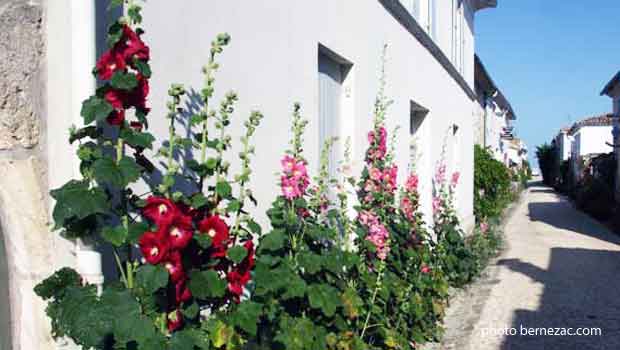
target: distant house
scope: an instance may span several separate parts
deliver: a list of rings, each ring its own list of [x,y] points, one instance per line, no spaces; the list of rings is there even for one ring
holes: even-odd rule
[[[495,84],[479,57],[475,55],[475,88],[478,105],[475,111],[474,128],[474,142],[490,150],[495,158],[510,166],[508,152],[514,153],[508,149],[514,150],[515,147],[512,141],[514,138],[514,128],[512,124],[516,117],[512,107],[504,95]],[[514,160],[516,155],[509,157]]]
[[[570,158],[571,148],[571,137],[569,133],[570,128],[566,127],[562,127],[554,139],[553,142],[558,150],[558,157],[560,162],[568,160]]]
[[[571,149],[571,160],[574,173],[576,179],[580,178],[583,168],[583,162],[597,155],[611,152],[612,134],[612,113],[587,118],[573,124],[569,130],[569,134],[572,138]]]
[[[617,166],[616,173],[615,190],[616,198],[620,200],[620,158],[619,154],[620,150],[620,141],[619,137],[620,133],[620,70],[605,86],[601,92],[601,95],[609,96],[612,100],[613,127],[612,134],[614,148],[614,153],[616,157]]]

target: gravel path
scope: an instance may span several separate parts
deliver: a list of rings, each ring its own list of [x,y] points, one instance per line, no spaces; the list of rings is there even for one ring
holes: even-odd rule
[[[428,349],[481,350],[561,350],[620,349],[620,238],[592,219],[573,208],[571,203],[548,188],[536,183],[529,188],[506,222],[505,231],[507,247],[500,257],[486,270],[484,276],[466,290],[459,291],[452,303],[446,318],[446,335],[442,344],[429,345]],[[546,328],[547,333],[575,332],[579,328],[593,328],[600,328],[602,335],[588,336],[542,335],[540,328]]]

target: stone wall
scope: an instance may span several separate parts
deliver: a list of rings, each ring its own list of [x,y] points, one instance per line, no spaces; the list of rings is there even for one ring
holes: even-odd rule
[[[54,345],[49,335],[49,325],[44,313],[44,303],[31,291],[34,285],[49,274],[53,266],[51,256],[54,242],[49,232],[47,194],[47,166],[43,152],[45,143],[46,86],[45,63],[45,0],[0,0],[0,91],[0,229],[1,233],[0,256],[0,271],[0,285],[8,287],[8,302],[0,300],[3,305],[0,312],[5,319],[0,321],[0,349],[52,349]],[[0,292],[0,298],[7,298],[6,294]],[[6,329],[7,320],[11,325]]]

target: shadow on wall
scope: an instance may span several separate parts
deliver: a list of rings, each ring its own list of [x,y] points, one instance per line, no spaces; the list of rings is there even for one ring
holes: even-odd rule
[[[4,237],[0,226],[0,350],[10,350],[11,348],[10,313],[8,267],[7,256],[4,241]]]
[[[620,253],[616,251],[582,249],[576,248],[552,248],[549,269],[542,269],[537,266],[519,259],[507,259],[499,261],[497,265],[503,265],[516,272],[521,273],[544,285],[544,291],[537,310],[517,310],[513,316],[511,326],[518,334],[505,337],[501,350],[559,349],[558,350],[620,349],[620,299],[617,294],[620,289],[620,279],[617,275],[620,271]],[[602,335],[587,336],[529,335],[521,327],[532,328],[564,327],[569,328],[600,328]]]
[[[576,210],[572,209],[573,205],[570,201],[563,197],[556,202],[530,202],[528,205],[530,220],[545,223],[559,229],[571,231],[580,234],[592,237],[615,244],[620,244],[620,236],[612,234],[601,224],[597,221],[593,219],[586,214]],[[568,220],[565,215],[568,213],[579,217]],[[554,231],[561,235],[562,231]],[[538,190],[530,190],[531,193]]]

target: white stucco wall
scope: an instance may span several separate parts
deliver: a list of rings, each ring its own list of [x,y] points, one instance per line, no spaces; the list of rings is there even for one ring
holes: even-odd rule
[[[472,124],[474,104],[456,82],[425,48],[408,32],[376,1],[311,1],[248,2],[236,0],[206,2],[197,0],[187,0],[180,6],[172,7],[163,2],[147,2],[144,7],[146,39],[151,46],[153,75],[150,99],[152,108],[152,131],[163,135],[167,129],[164,116],[167,86],[171,83],[183,82],[197,90],[202,86],[201,67],[207,59],[210,41],[218,32],[228,32],[233,40],[224,53],[217,83],[217,98],[230,89],[238,91],[240,99],[234,119],[236,127],[254,109],[260,109],[266,117],[256,136],[257,152],[253,182],[263,209],[273,200],[278,190],[274,173],[278,171],[280,157],[290,137],[289,130],[290,110],[294,101],[301,101],[304,115],[311,121],[306,134],[306,156],[314,169],[318,161],[318,81],[317,60],[319,43],[323,45],[354,64],[344,87],[349,90],[352,108],[343,115],[343,120],[353,136],[353,150],[359,171],[366,142],[366,134],[371,126],[373,102],[378,89],[381,50],[385,43],[389,44],[387,66],[387,94],[394,102],[389,111],[388,130],[400,125],[396,148],[396,161],[399,166],[399,180],[404,181],[409,157],[409,131],[410,99],[430,110],[422,128],[420,140],[422,155],[419,168],[422,178],[422,200],[425,212],[430,213],[432,172],[444,148],[449,168],[462,172],[458,193],[458,211],[467,222],[472,221],[473,181],[473,137]],[[451,134],[454,123],[459,127],[456,135]],[[264,210],[259,210],[261,221],[265,223]],[[473,70],[466,80],[473,81]],[[241,129],[235,128],[235,136]]]
[[[612,143],[612,126],[587,126],[581,128],[573,135],[574,139],[572,151],[572,154],[582,156],[592,154],[608,153],[612,151],[612,147],[608,146],[607,143]]]

